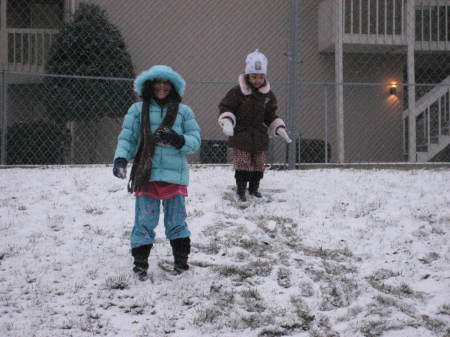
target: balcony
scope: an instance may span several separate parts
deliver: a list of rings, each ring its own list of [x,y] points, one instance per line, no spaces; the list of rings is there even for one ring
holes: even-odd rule
[[[63,24],[65,15],[65,10],[70,4],[69,0],[1,0],[0,5],[0,64],[3,69],[11,71],[24,72],[43,72],[47,60],[49,49],[59,27]]]
[[[44,72],[44,68],[46,63],[50,46],[58,30],[56,29],[28,29],[10,28],[6,30],[7,56],[6,54],[7,62],[0,62],[6,64],[9,71],[28,72]]]
[[[343,0],[343,38],[344,52],[385,52],[393,49],[405,52],[408,44],[407,27],[415,23],[415,50],[424,52],[431,51],[450,51],[450,31],[449,27],[450,19],[450,0],[415,0],[415,21],[408,20],[407,11],[407,0]],[[335,20],[335,0],[324,0],[319,5],[319,49],[323,52],[333,52],[336,43]]]

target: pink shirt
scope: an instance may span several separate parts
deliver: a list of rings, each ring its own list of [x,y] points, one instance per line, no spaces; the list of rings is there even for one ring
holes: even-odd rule
[[[177,195],[181,195],[182,196],[187,197],[188,193],[187,192],[187,186],[183,185],[174,184],[161,181],[149,181],[145,186],[141,187],[135,192],[135,196],[148,196],[154,198],[154,199],[165,200],[169,199]]]

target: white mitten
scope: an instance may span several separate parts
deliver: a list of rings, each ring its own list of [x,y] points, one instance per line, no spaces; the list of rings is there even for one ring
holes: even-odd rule
[[[277,135],[281,137],[285,140],[286,143],[291,143],[292,141],[289,137],[287,133],[285,128],[283,127],[279,127],[277,131]]]
[[[234,135],[234,129],[231,121],[228,118],[224,118],[219,121],[219,124],[222,128],[223,134],[229,137],[230,137]]]

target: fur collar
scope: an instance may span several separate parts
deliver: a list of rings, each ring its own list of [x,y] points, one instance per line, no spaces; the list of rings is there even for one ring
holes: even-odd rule
[[[239,85],[241,90],[244,95],[249,95],[252,93],[251,89],[245,80],[245,76],[246,75],[242,74],[240,75],[239,76]],[[271,89],[270,84],[267,80],[266,80],[265,84],[260,88],[258,90],[260,93],[265,94],[269,93]]]

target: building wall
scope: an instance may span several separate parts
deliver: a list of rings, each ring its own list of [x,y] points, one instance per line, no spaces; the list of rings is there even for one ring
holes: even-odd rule
[[[320,139],[325,140],[326,136],[328,142],[331,146],[332,161],[337,159],[336,152],[336,132],[335,127],[336,123],[335,100],[335,88],[321,85],[305,85],[304,82],[329,83],[335,81],[334,54],[319,53],[319,30],[318,21],[319,1],[300,1],[301,5],[299,22],[300,28],[299,48],[300,60],[300,72],[299,76],[300,82],[296,120],[299,132],[302,138],[311,139]],[[327,123],[325,123],[325,115],[327,109]],[[328,99],[325,104],[325,97]]]
[[[285,54],[289,46],[290,0],[231,0],[227,1],[211,0],[206,1],[192,0],[136,0],[130,1],[84,0],[98,5],[105,9],[110,21],[120,29],[132,58],[136,74],[155,64],[168,64],[183,75],[188,83],[184,101],[193,108],[201,125],[203,139],[225,139],[217,125],[218,103],[228,90],[237,83],[237,76],[243,72],[245,56],[257,48],[267,55],[269,62],[269,78],[279,101],[279,115],[286,118],[288,99],[288,60]],[[307,82],[335,82],[334,53],[319,53],[318,24],[319,1],[300,1],[299,34],[298,44],[299,56],[299,86],[293,130],[303,138],[328,140],[332,149],[332,161],[336,159],[336,127],[335,88],[330,86],[304,84]],[[346,160],[398,161],[403,159],[401,155],[402,134],[401,130],[402,92],[394,99],[385,92],[386,88],[362,87],[344,89],[345,130]],[[344,54],[344,71],[345,81],[358,82],[383,82],[402,78],[402,68],[392,66],[402,61],[400,56],[391,56],[398,59],[391,63],[382,62],[369,71],[359,71],[356,60],[359,54]],[[101,141],[103,152],[99,160],[107,161],[115,144],[120,125],[116,120],[101,125],[110,136]],[[285,147],[281,140],[274,140],[272,149],[278,154],[275,160],[283,159]],[[390,146],[386,151],[378,151],[382,146]],[[375,154],[368,159],[367,155],[371,150]],[[325,125],[325,112],[328,108],[327,123]]]
[[[290,1],[250,0],[210,1],[186,0],[182,2],[175,0],[137,0],[129,2],[102,0],[87,0],[105,9],[111,22],[121,29],[137,73],[155,64],[168,64],[183,75],[188,83],[184,101],[193,108],[202,127],[202,139],[225,139],[217,125],[218,102],[232,85],[236,84],[237,76],[243,72],[245,56],[258,47],[269,58],[269,77],[279,101],[279,115],[285,119],[288,102],[288,62],[285,52],[289,49]],[[304,82],[335,82],[334,53],[319,53],[318,24],[319,1],[300,1],[299,33],[298,48],[300,56],[299,71],[299,88],[293,130],[303,138],[328,140],[332,149],[332,161],[336,159],[336,134],[335,87],[304,85]],[[347,160],[399,161],[403,159],[401,154],[402,144],[401,119],[402,104],[401,93],[395,98],[388,95],[385,88],[361,87],[344,89],[345,128]],[[355,71],[357,54],[344,55],[344,71],[345,81],[358,82],[384,82],[390,80],[402,81],[402,70],[397,67],[389,67],[389,63],[380,63],[376,68],[361,72]],[[277,153],[284,152],[284,143],[274,139],[273,149]],[[325,125],[325,112],[328,108],[327,121]],[[383,146],[389,147],[384,151],[378,151]],[[274,159],[284,159],[282,154]],[[367,152],[374,154],[367,158]]]
[[[183,1],[171,0],[139,0],[129,1],[89,0],[85,2],[97,4],[106,10],[109,20],[118,27],[123,35],[137,73],[157,64],[166,64],[171,66],[186,79],[187,85],[184,102],[192,107],[202,128],[202,139],[225,139],[217,124],[219,102],[230,88],[237,84],[238,75],[244,72],[245,56],[257,48],[267,56],[269,61],[269,78],[280,102],[279,112],[283,117],[286,113],[287,93],[286,86],[278,83],[287,81],[287,59],[285,55],[289,37],[289,1],[251,0],[208,1],[188,0]]]
[[[397,95],[390,95],[388,86],[380,85],[373,86],[365,85],[345,85],[344,90],[344,134],[346,161],[367,161],[388,162],[403,161],[402,148],[403,141],[402,136],[402,113],[404,109],[403,103],[404,87],[397,87]],[[403,82],[403,72],[404,56],[400,55],[382,56],[376,54],[368,55],[354,54],[344,54],[344,82],[377,83]],[[363,58],[364,62],[359,61]]]

